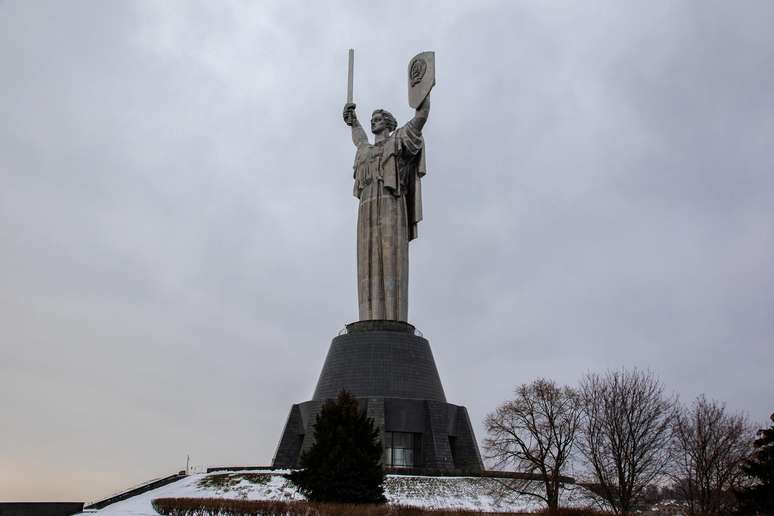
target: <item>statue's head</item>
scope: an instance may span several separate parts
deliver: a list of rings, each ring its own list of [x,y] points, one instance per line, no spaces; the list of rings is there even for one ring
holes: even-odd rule
[[[379,134],[386,130],[388,134],[397,128],[397,121],[391,113],[382,109],[378,109],[373,112],[371,119],[371,129],[373,134]]]

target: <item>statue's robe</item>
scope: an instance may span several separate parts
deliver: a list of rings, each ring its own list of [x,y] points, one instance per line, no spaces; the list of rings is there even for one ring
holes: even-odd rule
[[[422,218],[421,195],[421,178],[426,174],[424,143],[419,125],[414,119],[382,141],[373,145],[365,141],[358,146],[354,168],[354,195],[360,199],[357,228],[358,299],[360,320],[381,319],[408,321],[408,275],[409,269],[408,242],[417,237],[417,224]]]

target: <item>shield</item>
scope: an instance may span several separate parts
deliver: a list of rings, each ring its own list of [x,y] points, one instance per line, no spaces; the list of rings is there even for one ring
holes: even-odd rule
[[[408,87],[409,103],[412,108],[416,109],[428,95],[435,84],[435,56],[433,50],[416,55],[410,62],[408,66]]]

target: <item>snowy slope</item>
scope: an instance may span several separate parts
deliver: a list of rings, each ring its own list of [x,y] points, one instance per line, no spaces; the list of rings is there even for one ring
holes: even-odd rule
[[[244,471],[231,473],[219,472],[191,475],[176,482],[114,504],[96,512],[82,513],[103,516],[157,516],[151,505],[151,500],[164,497],[216,497],[258,500],[300,500],[305,499],[288,480],[280,475],[285,471],[265,472]],[[429,477],[388,475],[385,482],[385,493],[390,503],[430,508],[471,509],[483,511],[526,512],[540,510],[544,505],[533,497],[523,496],[500,502],[490,494],[496,480],[486,478],[464,477]],[[571,490],[567,490],[562,494],[564,504],[571,506],[586,506],[590,504],[589,493],[579,487],[575,487]],[[539,483],[534,486],[539,489]]]

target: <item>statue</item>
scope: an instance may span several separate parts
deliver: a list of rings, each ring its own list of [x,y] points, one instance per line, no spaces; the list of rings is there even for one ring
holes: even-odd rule
[[[415,116],[399,129],[392,114],[380,108],[373,112],[370,122],[375,141],[371,144],[355,113],[355,105],[352,101],[352,50],[350,53],[348,101],[344,106],[343,115],[345,123],[351,127],[352,140],[357,149],[354,166],[354,194],[359,200],[357,227],[357,267],[359,320],[379,319],[408,321],[408,277],[409,267],[408,246],[410,241],[417,237],[417,223],[422,220],[421,179],[426,173],[425,160],[425,148],[422,130],[428,118],[430,106],[429,92],[434,84],[434,55],[431,51],[420,54],[409,63],[409,103],[416,109]]]
[[[428,341],[407,321],[408,305],[409,242],[417,237],[417,224],[422,218],[421,181],[426,172],[423,132],[430,110],[429,93],[435,83],[434,53],[426,52],[413,57],[408,66],[409,105],[416,110],[414,117],[401,128],[389,112],[379,109],[373,112],[369,122],[376,139],[372,144],[358,121],[352,99],[353,50],[350,50],[348,93],[343,112],[344,122],[351,127],[352,140],[356,147],[354,170],[354,194],[358,199],[357,240],[357,264],[359,321],[350,323],[332,341],[311,400],[292,406],[272,463],[273,468],[299,468],[302,464],[301,456],[315,443],[314,422],[324,402],[344,390],[357,398],[359,407],[377,422],[379,436],[384,445],[382,466],[410,468],[419,474],[435,474],[438,470],[475,473],[485,470],[466,408],[448,403]]]

